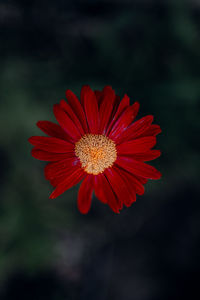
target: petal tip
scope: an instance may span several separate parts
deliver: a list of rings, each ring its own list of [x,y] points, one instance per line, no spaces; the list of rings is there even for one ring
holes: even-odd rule
[[[79,208],[78,208],[80,213],[83,215],[84,215],[88,214],[89,210],[82,210]]]
[[[42,122],[43,121],[38,121],[36,124],[37,127],[40,128],[40,126]]]
[[[34,145],[35,136],[32,136],[28,138],[28,142],[32,145]]]
[[[54,193],[54,190],[49,197],[49,199],[55,199],[56,197]]]
[[[162,173],[159,171],[157,171],[157,173],[154,179],[157,180],[158,180],[162,177]]]

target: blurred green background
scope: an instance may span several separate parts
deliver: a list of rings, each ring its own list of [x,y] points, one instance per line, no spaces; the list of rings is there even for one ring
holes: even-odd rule
[[[198,0],[185,1],[125,0],[100,1],[96,0],[46,1],[8,0],[0,2],[0,141],[0,299],[59,300],[73,299],[118,300],[138,300],[193,299],[192,294],[198,293],[199,261],[200,206],[199,197],[199,163],[198,158],[200,91],[200,4]],[[65,96],[65,89],[71,89],[79,96],[82,84],[88,84],[95,90],[110,84],[121,97],[127,92],[132,102],[138,100],[141,105],[139,117],[149,114],[155,115],[155,123],[160,124],[163,131],[158,138],[158,149],[162,149],[162,156],[153,163],[163,174],[162,180],[149,182],[146,186],[146,192],[131,208],[123,210],[119,216],[94,198],[91,211],[85,217],[79,214],[76,204],[78,186],[71,189],[55,200],[47,199],[53,189],[43,176],[44,163],[33,159],[30,154],[31,147],[27,141],[28,137],[41,134],[34,124],[39,120],[54,120],[52,106]]]

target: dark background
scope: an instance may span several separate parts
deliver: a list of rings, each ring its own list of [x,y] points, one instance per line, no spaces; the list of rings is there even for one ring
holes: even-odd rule
[[[199,236],[200,230],[199,207],[199,163],[198,159],[200,78],[200,0],[189,1],[119,0],[101,1],[93,0],[0,1],[0,210],[0,299],[59,300],[94,300],[138,300],[197,299],[199,290]],[[139,117],[149,114],[155,114],[155,123],[160,124],[163,131],[158,138],[158,149],[162,149],[162,156],[153,163],[163,174],[162,180],[149,182],[146,186],[146,193],[130,208],[124,209],[119,216],[95,199],[88,215],[81,216],[76,207],[78,186],[71,189],[54,201],[47,198],[53,189],[43,177],[43,168],[45,164],[32,158],[30,154],[31,147],[26,140],[29,136],[42,134],[34,124],[39,120],[53,120],[52,105],[64,97],[67,88],[79,95],[82,84],[88,84],[94,89],[101,89],[106,85],[111,85],[121,97],[126,93],[131,97],[131,101],[139,101],[141,105]]]

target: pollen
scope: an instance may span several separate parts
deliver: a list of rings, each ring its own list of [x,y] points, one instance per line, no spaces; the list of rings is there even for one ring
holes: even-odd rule
[[[115,144],[112,140],[107,137],[103,135],[93,134],[85,134],[75,145],[75,153],[76,155],[80,160],[82,167],[88,174],[91,174],[96,175],[103,172],[106,168],[111,167],[115,161],[117,157],[117,153]]]

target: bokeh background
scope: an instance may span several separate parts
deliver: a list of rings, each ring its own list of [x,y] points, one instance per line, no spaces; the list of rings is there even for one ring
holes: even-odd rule
[[[105,300],[109,299],[124,300],[197,299],[199,290],[199,256],[200,210],[199,163],[198,158],[200,91],[200,0],[159,0],[84,0],[36,0],[32,1],[22,0],[0,0],[0,7],[0,219],[0,299],[59,300]],[[39,120],[53,120],[52,105],[64,97],[66,89],[71,89],[79,95],[82,84],[88,84],[94,89],[101,89],[106,85],[111,85],[121,97],[126,93],[131,97],[131,101],[139,101],[141,105],[139,117],[154,113],[156,123],[161,125],[163,132],[158,137],[158,149],[162,149],[162,156],[153,163],[163,174],[162,180],[149,182],[146,186],[146,192],[131,208],[123,210],[120,215],[116,215],[108,208],[95,199],[88,215],[80,215],[76,206],[78,186],[73,188],[54,201],[47,198],[53,189],[43,176],[44,163],[33,159],[30,154],[31,146],[27,141],[28,137],[41,134],[34,124]]]

